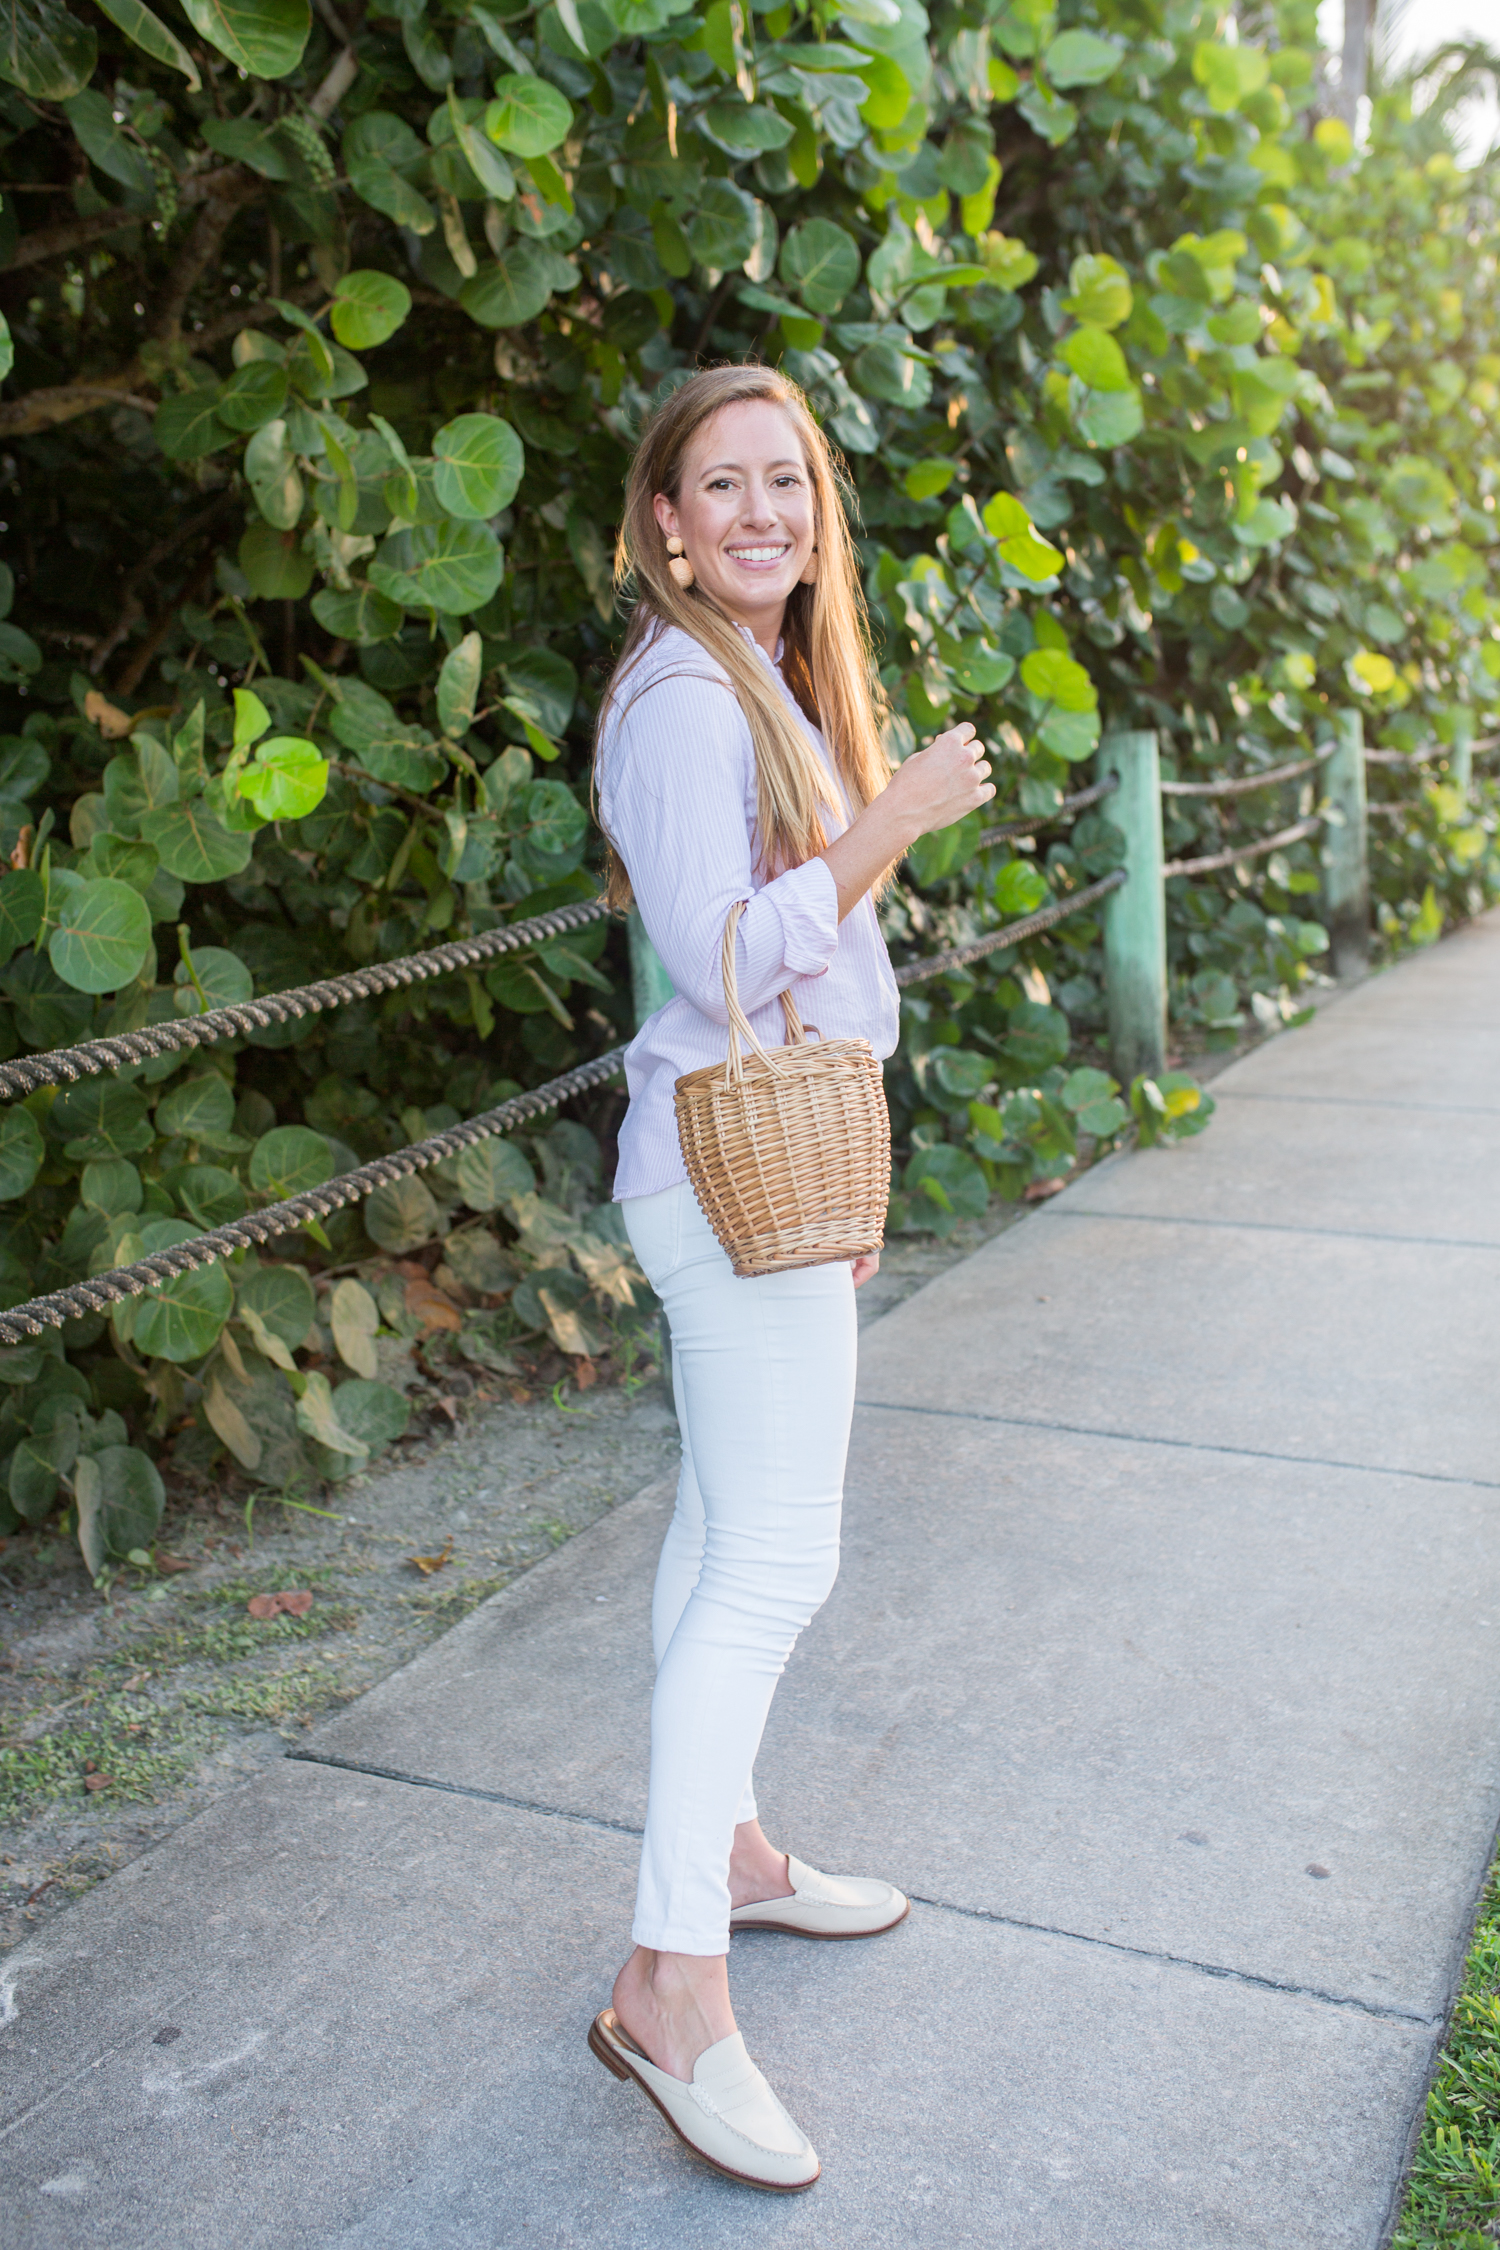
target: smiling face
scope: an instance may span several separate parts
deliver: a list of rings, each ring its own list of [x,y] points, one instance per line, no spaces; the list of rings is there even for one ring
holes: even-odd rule
[[[658,493],[653,506],[664,537],[680,537],[700,586],[773,653],[789,594],[806,567],[816,539],[813,487],[795,421],[772,400],[748,400],[726,406],[699,427],[687,449],[677,502]]]

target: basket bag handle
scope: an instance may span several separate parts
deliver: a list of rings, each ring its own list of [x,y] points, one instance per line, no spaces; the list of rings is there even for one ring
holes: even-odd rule
[[[762,1057],[774,1070],[777,1066],[775,1056],[767,1051],[756,1036],[738,997],[735,961],[737,926],[748,902],[738,900],[731,907],[726,918],[722,947],[722,981],[729,1026],[729,1041],[725,1070],[725,1085],[742,1083],[744,1066],[740,1042],[751,1052]],[[787,1045],[805,1044],[807,1035],[789,990],[783,990],[780,997],[786,1024]]]

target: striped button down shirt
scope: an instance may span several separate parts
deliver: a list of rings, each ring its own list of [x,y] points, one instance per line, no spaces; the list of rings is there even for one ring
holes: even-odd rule
[[[778,995],[789,988],[804,1023],[826,1038],[865,1037],[879,1059],[893,1052],[899,1032],[899,998],[873,900],[867,895],[840,925],[834,877],[821,857],[765,881],[759,867],[755,756],[751,734],[726,672],[691,635],[666,627],[619,684],[602,726],[598,781],[602,822],[627,868],[644,925],[671,978],[677,995],[644,1023],[625,1057],[630,1106],[620,1132],[616,1200],[653,1194],[686,1180],[672,1103],[677,1076],[724,1059],[729,1038],[720,964],[726,914],[736,901],[749,901],[737,929],[736,966],[739,999],[763,1045],[780,1045],[786,1033]],[[747,633],[830,773],[834,770],[820,733],[802,714],[777,668]],[[847,823],[830,813],[824,825],[831,840]],[[836,802],[848,805],[834,774]]]

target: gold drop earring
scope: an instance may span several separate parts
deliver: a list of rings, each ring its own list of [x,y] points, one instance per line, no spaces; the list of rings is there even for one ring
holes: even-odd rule
[[[819,553],[815,544],[799,579],[799,583],[809,585],[816,582],[819,570]]]
[[[684,552],[684,543],[680,537],[672,536],[666,540],[669,557],[669,570],[676,584],[685,592],[695,584],[695,573]]]

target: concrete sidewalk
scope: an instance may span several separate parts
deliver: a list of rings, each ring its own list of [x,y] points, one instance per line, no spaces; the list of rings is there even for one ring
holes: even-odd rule
[[[920,1901],[902,1930],[868,1946],[819,1947],[764,1934],[735,1940],[732,1975],[747,2043],[823,2154],[824,2179],[803,2199],[764,2199],[706,2174],[582,2045],[625,1947],[645,1778],[651,1568],[671,1495],[656,1486],[608,1516],[315,1736],[307,1755],[218,1805],[12,1956],[0,2008],[0,2226],[13,2250],[253,2250],[265,2246],[797,2246],[797,2250],[1328,2250],[1383,2241],[1500,1811],[1500,1481],[1493,1375],[1500,1257],[1500,916],[1360,988],[1221,1076],[1212,1130],[1183,1149],[1117,1157],[865,1333],[843,1573],[778,1696],[758,1775],[768,1830],[822,1866],[889,1874]]]

